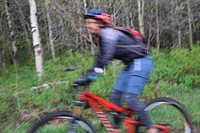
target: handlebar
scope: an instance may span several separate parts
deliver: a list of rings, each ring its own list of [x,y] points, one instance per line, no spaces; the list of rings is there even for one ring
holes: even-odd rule
[[[80,86],[78,84],[72,83],[70,86],[73,88],[78,88]]]

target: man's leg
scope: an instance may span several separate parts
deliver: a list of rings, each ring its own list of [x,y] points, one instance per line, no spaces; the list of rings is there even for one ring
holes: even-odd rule
[[[130,93],[123,93],[123,97],[122,95],[123,100],[127,103],[128,107],[131,108],[134,112],[134,113],[138,115],[140,122],[148,129],[150,129],[152,125],[148,115],[146,111],[143,109],[145,108],[143,104],[139,101],[138,96],[138,95]]]
[[[137,114],[141,123],[146,127],[147,131],[147,133],[157,133],[157,130],[152,127],[152,121],[151,123],[148,113],[143,109],[145,108],[143,104],[139,101],[138,97],[137,97],[138,95],[130,93],[123,93],[122,98],[127,103],[128,107],[132,109],[133,110],[135,114]]]
[[[126,79],[124,78],[128,75],[127,74],[126,68],[124,68],[119,75],[118,75],[116,80],[113,86],[113,87],[112,91],[111,91],[109,96],[111,100],[112,103],[120,107],[121,107],[121,98],[124,84],[123,86],[123,81],[124,83]],[[115,116],[114,115],[113,123],[115,128],[120,128],[120,121],[119,117]],[[117,111],[116,113],[118,113]]]
[[[109,97],[110,97],[112,103],[120,107],[121,107],[121,97],[122,93],[120,91],[113,89],[110,93]],[[119,130],[120,126],[120,120],[121,122],[120,118],[119,118],[116,116],[114,116],[113,119],[113,124],[114,128],[118,128]],[[116,113],[118,113],[117,111]]]

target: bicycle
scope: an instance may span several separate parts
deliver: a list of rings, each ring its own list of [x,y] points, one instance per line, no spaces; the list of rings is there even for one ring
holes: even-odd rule
[[[51,113],[47,115],[35,123],[32,127],[29,133],[63,133],[61,132],[68,133],[98,133],[101,131],[95,131],[94,129],[88,121],[81,117],[82,111],[87,107],[86,104],[87,103],[91,109],[92,108],[98,117],[101,122],[103,127],[105,128],[107,133],[120,133],[123,129],[127,133],[140,133],[146,131],[142,128],[143,126],[135,116],[134,118],[134,112],[130,109],[125,107],[125,108],[118,107],[102,98],[99,97],[85,90],[79,90],[78,100],[74,101],[73,111],[59,111]],[[189,115],[180,103],[173,99],[166,97],[159,97],[161,98],[156,98],[148,103],[145,109],[149,114],[154,123],[153,127],[157,129],[159,133],[192,133],[193,130],[192,127],[191,119]],[[109,115],[113,115],[120,118],[124,128],[122,129],[115,129],[112,124],[108,117]],[[180,114],[181,118],[180,122],[184,122],[182,124],[178,122],[173,123],[179,119],[178,116],[173,116],[176,111]],[[172,116],[166,118],[162,121],[156,120],[162,118],[166,114],[172,114]],[[173,107],[175,112],[169,113]],[[158,115],[156,119],[152,119],[156,114]],[[172,123],[169,123],[169,119],[173,119]]]

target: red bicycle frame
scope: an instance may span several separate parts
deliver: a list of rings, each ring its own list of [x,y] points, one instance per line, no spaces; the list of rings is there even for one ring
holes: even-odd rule
[[[84,101],[88,102],[91,108],[93,108],[98,117],[101,121],[108,133],[120,133],[120,130],[114,128],[110,122],[108,118],[106,113],[102,111],[104,110],[109,112],[110,111],[122,112],[126,114],[126,118],[122,119],[122,123],[124,124],[126,132],[129,133],[133,133],[135,132],[133,126],[134,125],[138,126],[142,126],[143,125],[139,122],[135,120],[133,120],[133,111],[129,108],[122,108],[115,105],[93,94],[87,91],[83,90],[80,91],[79,99]],[[157,129],[161,131],[158,133],[169,133],[170,129],[170,128],[164,125],[152,125]],[[100,105],[102,106],[99,106]]]

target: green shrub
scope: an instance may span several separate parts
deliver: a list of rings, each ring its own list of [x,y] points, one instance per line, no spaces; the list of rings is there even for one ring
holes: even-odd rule
[[[56,109],[64,110],[71,109],[73,99],[77,97],[77,92],[70,88],[70,84],[90,68],[95,58],[88,53],[70,52],[70,51],[66,53],[65,58],[58,57],[55,62],[48,60],[44,62],[44,73],[41,81],[38,80],[35,70],[35,66],[25,65],[27,66],[18,66],[18,72],[17,74],[13,66],[9,67],[9,74],[0,77],[1,88],[0,99],[1,106],[0,107],[0,118],[3,125],[10,123],[10,117],[15,118],[12,126],[8,126],[14,128],[18,125],[16,123],[19,110],[18,105],[20,105],[20,110],[25,110],[27,114],[31,115],[38,111],[38,113],[43,110],[52,111]],[[157,53],[154,49],[151,54],[154,60],[154,67],[148,83],[145,87],[144,91],[141,97],[143,101],[147,102],[151,99],[160,96],[168,96],[179,100],[190,109],[193,115],[197,116],[198,109],[195,109],[195,103],[198,105],[199,101],[198,94],[199,96],[200,78],[200,52],[200,47],[195,47],[191,50],[183,49],[176,49],[166,52]],[[106,69],[106,73],[99,76],[98,82],[94,82],[86,89],[99,96],[108,99],[108,96],[116,77],[120,70],[124,65],[118,61],[110,62]],[[30,89],[33,87],[42,85],[45,84],[50,84],[48,87],[36,89]],[[74,68],[74,71],[65,71],[66,68]],[[200,123],[199,119],[195,117],[195,123]],[[30,122],[37,118],[31,117]],[[195,102],[193,103],[191,103],[190,98]],[[20,126],[19,131],[23,130]],[[2,127],[6,128],[5,126],[1,126]]]

